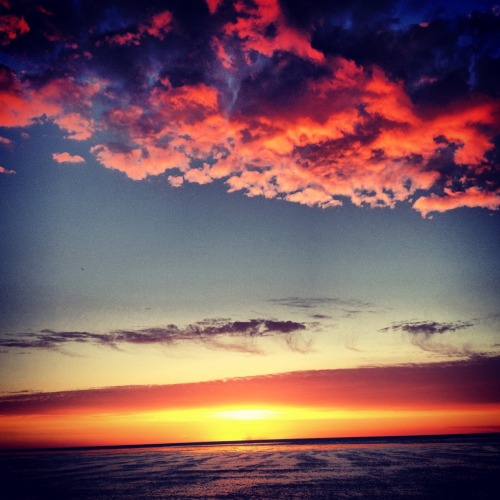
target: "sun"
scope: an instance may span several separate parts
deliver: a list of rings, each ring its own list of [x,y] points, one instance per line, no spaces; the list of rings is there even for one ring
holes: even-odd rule
[[[234,409],[230,410],[225,410],[214,412],[213,416],[220,419],[231,420],[261,420],[273,418],[277,416],[279,412],[273,410],[263,409]]]

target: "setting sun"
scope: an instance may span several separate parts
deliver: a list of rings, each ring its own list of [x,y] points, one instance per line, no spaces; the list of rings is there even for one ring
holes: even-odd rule
[[[279,412],[273,410],[259,409],[236,409],[232,410],[226,410],[214,412],[213,415],[214,417],[222,419],[235,420],[257,420],[268,419],[273,418],[277,416]]]

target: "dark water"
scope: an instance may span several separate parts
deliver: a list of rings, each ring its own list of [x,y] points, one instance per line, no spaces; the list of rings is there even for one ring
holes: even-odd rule
[[[46,498],[135,499],[160,498],[256,498],[263,499],[284,498],[447,498],[500,499],[500,435],[489,435],[418,438],[386,438],[359,440],[324,440],[193,446],[36,452],[0,452],[0,499]]]

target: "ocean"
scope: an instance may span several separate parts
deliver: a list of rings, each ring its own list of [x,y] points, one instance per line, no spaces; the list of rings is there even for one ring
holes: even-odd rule
[[[250,498],[264,499],[323,498],[403,498],[500,499],[500,434],[482,434],[476,435],[302,440],[143,446],[137,447],[9,452],[0,452],[0,499],[100,499],[211,498],[215,499]]]

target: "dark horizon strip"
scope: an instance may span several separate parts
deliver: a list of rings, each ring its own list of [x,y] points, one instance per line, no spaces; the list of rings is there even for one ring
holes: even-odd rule
[[[419,443],[426,444],[448,442],[459,439],[464,441],[468,439],[500,439],[500,430],[496,432],[457,433],[435,434],[419,434],[392,436],[361,436],[316,438],[268,439],[244,440],[206,441],[172,443],[127,444],[119,445],[81,446],[63,447],[17,448],[0,450],[0,453],[62,452],[79,451],[89,451],[152,448],[208,447],[215,446],[258,445],[278,444],[282,445],[341,444],[386,444],[395,443],[408,444]]]

